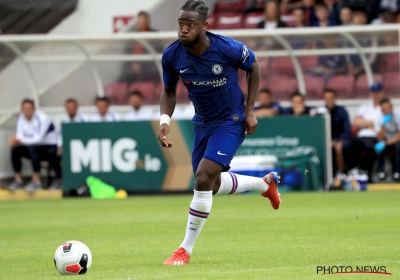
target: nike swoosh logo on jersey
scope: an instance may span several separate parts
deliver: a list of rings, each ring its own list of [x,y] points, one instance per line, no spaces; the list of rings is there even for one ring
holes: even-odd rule
[[[187,71],[188,70],[190,69],[189,68],[182,70],[181,68],[180,73],[183,73]]]
[[[227,156],[227,154],[222,153],[219,151],[216,153],[219,155]]]

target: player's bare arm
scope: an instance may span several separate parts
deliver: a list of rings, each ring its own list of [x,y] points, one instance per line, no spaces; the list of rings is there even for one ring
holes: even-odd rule
[[[164,86],[164,87],[161,93],[160,102],[160,108],[161,116],[165,115],[169,116],[170,119],[174,111],[176,102],[176,87],[172,87]],[[169,148],[173,148],[173,143],[166,140],[170,130],[169,121],[167,122],[169,123],[163,123],[160,125],[160,129],[158,137],[158,139],[163,147]]]
[[[257,58],[255,58],[250,71],[247,72],[247,89],[248,95],[245,109],[246,119],[245,125],[246,133],[250,135],[254,133],[256,129],[257,125],[257,120],[254,112],[254,108],[260,81],[260,69],[259,64]]]

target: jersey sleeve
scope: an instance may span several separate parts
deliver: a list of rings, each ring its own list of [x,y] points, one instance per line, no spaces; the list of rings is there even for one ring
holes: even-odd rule
[[[169,87],[175,87],[179,79],[179,75],[175,72],[173,65],[173,56],[171,52],[170,52],[168,48],[163,54],[162,58],[163,78],[164,85],[168,86]]]
[[[255,59],[255,54],[245,45],[241,42],[236,40],[233,40],[233,42],[231,46],[231,53],[230,51],[232,61],[234,66],[241,69],[245,71],[249,71],[251,68]]]

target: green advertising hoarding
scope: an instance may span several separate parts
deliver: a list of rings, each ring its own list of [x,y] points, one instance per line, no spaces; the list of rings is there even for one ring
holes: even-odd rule
[[[65,123],[62,127],[63,135],[63,189],[65,193],[78,188],[83,184],[88,176],[93,175],[119,189],[124,189],[131,192],[140,191],[173,191],[193,189],[194,185],[191,163],[191,149],[193,141],[193,124],[189,121],[172,121],[170,134],[167,139],[174,143],[174,147],[167,149],[161,147],[157,139],[159,128],[159,122],[142,121],[142,122]],[[260,119],[255,135],[248,136],[238,151],[236,155],[275,155],[280,156],[286,152],[301,146],[308,146],[315,147],[321,162],[325,183],[329,176],[326,172],[330,158],[327,149],[327,141],[326,126],[327,122],[324,117],[278,117]]]

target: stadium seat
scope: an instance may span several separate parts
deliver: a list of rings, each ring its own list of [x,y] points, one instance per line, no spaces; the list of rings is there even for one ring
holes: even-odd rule
[[[180,103],[190,103],[190,102],[187,89],[184,85],[182,80],[180,79],[178,82],[177,86],[176,95],[177,101]]]
[[[364,73],[357,78],[355,85],[355,93],[360,96],[367,97],[367,96],[369,92],[369,84],[367,78],[367,77]],[[383,81],[382,76],[381,74],[373,74],[373,81],[376,82],[381,82]]]
[[[238,13],[242,12],[243,6],[244,5],[243,0],[218,0],[214,7],[214,14],[228,12]]]
[[[398,97],[400,92],[400,73],[398,72],[387,72],[383,74],[383,81],[384,87],[386,92],[389,96]]]
[[[316,77],[304,76],[306,88],[307,96],[307,97],[312,99],[313,98],[321,98],[322,96],[323,91],[325,82],[323,78],[321,77]]]
[[[338,97],[343,98],[350,98],[354,91],[354,77],[350,75],[335,75],[330,78],[327,82],[326,87],[329,88],[333,89],[337,91]]]
[[[108,97],[111,101],[112,104],[126,104],[128,91],[128,85],[125,83],[110,83],[104,87],[104,91],[105,97]]]
[[[393,53],[389,54],[382,54],[379,59],[379,64],[381,73],[382,72],[389,72],[400,71],[400,58],[398,53]]]
[[[258,23],[262,21],[264,18],[264,14],[261,12],[251,12],[253,13],[249,13],[244,17],[243,24],[243,28],[250,29],[254,28],[253,29],[257,28]]]
[[[144,98],[144,103],[146,104],[150,104],[154,103],[155,99],[155,86],[156,86],[155,82],[133,82],[129,87],[129,91],[137,90],[141,92],[143,94]]]
[[[225,14],[220,14],[217,16],[216,17],[216,28],[219,29],[237,29],[241,28],[242,24],[242,15],[234,13],[223,13]]]
[[[307,70],[308,67],[318,66],[318,61],[319,57],[317,56],[303,56],[298,58],[299,60],[300,65],[303,70]]]
[[[288,100],[289,95],[293,93],[297,88],[297,83],[296,79],[288,76],[280,75],[273,75],[275,76],[271,76],[267,79],[267,83],[273,95],[281,100]]]
[[[271,59],[270,70],[270,71],[272,74],[273,75],[294,75],[295,73],[293,65],[290,57],[275,57]]]
[[[209,15],[207,18],[208,25],[208,29],[210,30],[215,29],[215,16],[213,15]]]

